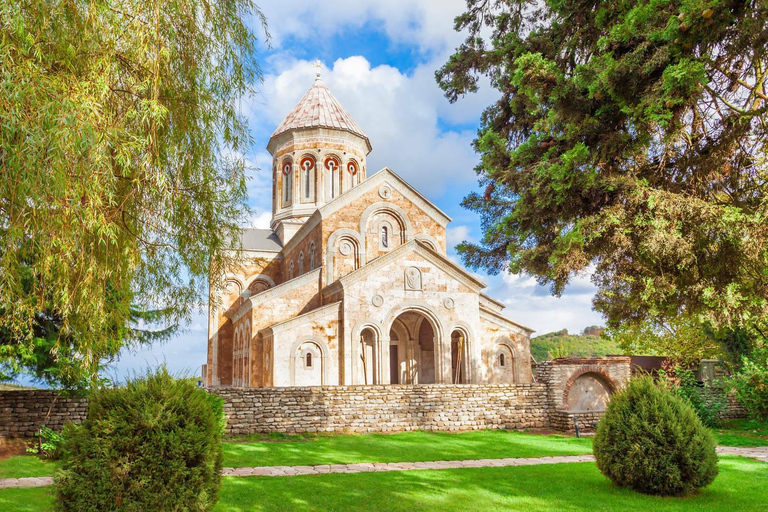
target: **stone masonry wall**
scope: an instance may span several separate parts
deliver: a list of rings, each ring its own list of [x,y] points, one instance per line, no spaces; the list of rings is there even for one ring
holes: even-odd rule
[[[532,384],[343,386],[262,388],[218,387],[210,390],[224,399],[228,435],[277,432],[293,433],[308,432],[389,432],[413,430],[457,431],[461,430],[547,428],[574,433],[574,416],[578,416],[581,432],[590,432],[603,415],[603,411],[570,411],[558,409],[550,400],[548,383],[540,381]],[[48,390],[0,390],[0,438],[34,437],[41,424],[59,431],[67,421],[80,422],[87,416],[87,402],[85,398],[63,398]],[[731,394],[723,418],[744,417],[744,410]]]
[[[284,388],[218,388],[211,391],[224,398],[227,417],[227,433],[233,435],[278,432],[286,433],[343,431],[358,432],[389,432],[413,430],[450,430],[539,428],[548,426],[548,413],[547,388],[544,383],[499,385],[421,385],[304,387]]]
[[[44,425],[55,430],[61,430],[66,422],[79,422],[86,418],[87,410],[87,402],[85,398],[69,398],[57,397],[56,392],[48,390],[10,390],[0,392],[0,437],[15,438],[23,438],[34,437],[40,426]]]

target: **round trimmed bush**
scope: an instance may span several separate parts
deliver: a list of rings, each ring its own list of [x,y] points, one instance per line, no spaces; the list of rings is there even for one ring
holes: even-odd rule
[[[162,367],[157,372],[130,381],[124,387],[94,390],[90,395],[87,419],[80,425],[69,425],[65,432],[62,471],[56,479],[57,509],[61,511],[204,511],[212,509],[217,502],[221,485],[221,438],[224,427],[223,400],[200,389],[189,379],[175,379]]]
[[[640,377],[632,380],[625,389],[612,397],[604,417],[598,426],[593,445],[598,469],[618,486],[629,488],[642,493],[665,496],[678,496],[690,494],[712,482],[718,473],[715,441],[711,433],[704,427],[691,406],[668,390],[657,386],[651,377]]]

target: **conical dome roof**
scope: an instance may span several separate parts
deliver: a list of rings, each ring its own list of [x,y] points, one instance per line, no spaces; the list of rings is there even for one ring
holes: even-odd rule
[[[270,138],[270,144],[275,137],[285,132],[295,129],[321,127],[347,131],[364,138],[370,151],[371,145],[367,136],[357,123],[332,94],[322,80],[318,77],[314,83],[275,131]]]

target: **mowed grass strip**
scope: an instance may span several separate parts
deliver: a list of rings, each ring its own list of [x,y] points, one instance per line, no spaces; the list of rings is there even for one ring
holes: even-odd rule
[[[725,422],[720,428],[712,429],[718,444],[723,446],[750,447],[768,446],[768,421],[763,421],[752,419],[739,419]]]
[[[225,477],[220,500],[215,512],[288,511],[320,511],[324,510],[349,511],[463,511],[508,510],[581,512],[604,511],[695,511],[700,512],[737,510],[768,511],[768,464],[730,455],[719,460],[720,473],[715,482],[696,495],[683,498],[657,498],[617,488],[590,463],[583,463],[514,467],[446,470],[424,470],[378,473],[336,474],[295,477]],[[53,488],[0,489],[0,510],[7,512],[50,511],[53,503]]]
[[[18,478],[27,477],[50,476],[54,473],[57,467],[56,463],[47,460],[34,455],[20,455],[3,459],[0,459],[0,478]]]
[[[694,496],[683,498],[661,498],[644,495],[615,487],[592,463],[580,463],[536,466],[442,470],[421,470],[385,473],[329,474],[320,476],[225,478],[222,495],[215,512],[270,511],[274,510],[309,511],[467,511],[506,510],[583,512],[604,511],[726,511],[731,510],[768,511],[768,466],[764,463],[737,457],[727,457],[720,460],[720,474],[713,484]]]
[[[224,467],[344,464],[371,462],[415,462],[445,460],[461,460],[516,457],[533,457],[588,454],[592,452],[591,439],[498,430],[485,430],[460,433],[430,432],[419,431],[389,434],[298,436],[275,435],[269,436],[250,436],[237,442],[223,443]]]

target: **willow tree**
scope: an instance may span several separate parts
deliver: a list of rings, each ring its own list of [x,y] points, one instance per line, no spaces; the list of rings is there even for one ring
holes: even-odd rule
[[[0,254],[0,377],[24,368],[55,382],[76,383],[95,378],[101,361],[114,357],[125,345],[146,341],[132,322],[138,311],[161,311],[169,323],[186,319],[208,286],[208,269],[215,280],[228,256],[221,249],[235,242],[235,232],[246,205],[245,154],[251,141],[239,99],[250,95],[261,77],[255,57],[257,28],[267,30],[264,17],[252,0],[0,0],[0,234],[4,251]]]
[[[501,98],[485,110],[475,147],[482,157],[477,169],[486,192],[470,194],[462,204],[481,215],[484,237],[479,244],[462,243],[458,249],[469,266],[490,271],[529,272],[559,295],[575,274],[592,271],[598,291],[593,303],[613,328],[625,323],[664,322],[680,317],[700,320],[717,329],[747,324],[764,332],[768,309],[768,60],[768,1],[693,0],[571,1],[468,0],[468,11],[456,19],[456,30],[468,30],[469,36],[436,76],[450,101],[477,89],[479,76],[486,75]]]

